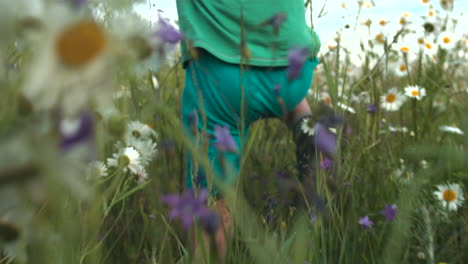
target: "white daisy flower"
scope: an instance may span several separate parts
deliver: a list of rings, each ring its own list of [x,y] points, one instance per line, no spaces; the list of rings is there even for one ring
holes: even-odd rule
[[[137,121],[132,121],[128,123],[126,132],[125,137],[126,142],[128,145],[132,141],[136,139],[137,140],[145,140],[152,139],[152,137],[157,137],[157,133],[147,124]]]
[[[344,104],[345,103],[339,102],[338,102],[337,106],[343,109],[343,110],[353,114],[356,114],[356,112],[353,108],[349,106]]]
[[[428,55],[429,56],[435,56],[437,52],[438,46],[438,45],[433,42],[429,40],[425,40],[424,45],[423,43],[423,48],[424,54]]]
[[[141,164],[144,166],[148,165],[154,158],[156,154],[157,150],[157,144],[150,140],[132,140],[132,142],[128,142],[140,153],[141,159]]]
[[[332,106],[332,100],[330,94],[326,92],[323,92],[319,94],[319,100],[325,102],[328,106]]]
[[[448,210],[456,211],[458,207],[462,205],[464,200],[463,193],[463,192],[459,184],[449,183],[448,184],[440,185],[437,186],[438,191],[435,191],[434,194],[440,201],[443,207],[448,208]]]
[[[408,44],[404,43],[402,44],[400,44],[398,48],[399,51],[405,53],[409,53],[411,50],[410,46]]]
[[[405,77],[411,69],[405,62],[399,62],[394,69],[395,74],[400,77]]]
[[[140,167],[135,174],[136,174],[138,183],[144,183],[147,179],[148,181],[148,175],[145,169],[143,168],[145,167]]]
[[[410,182],[414,176],[414,173],[410,170],[406,169],[406,167],[405,165],[401,165],[401,167],[395,170],[394,173],[395,177],[401,182],[405,184],[411,183]]]
[[[159,90],[159,83],[156,77],[157,76],[152,75],[151,81],[152,83],[153,89],[157,90],[158,88]]]
[[[405,101],[407,99],[399,92],[398,92],[396,88],[391,88],[385,95],[381,96],[381,107],[387,111],[398,111]]]
[[[439,130],[444,131],[442,132],[446,132],[462,135],[465,133],[459,128],[454,126],[450,126],[444,125],[443,126],[439,126]]]
[[[119,150],[119,152],[113,154],[113,158],[108,158],[107,161],[108,166],[113,167],[122,167],[126,171],[130,171],[135,174],[141,174],[141,171],[144,170],[141,163],[141,156],[139,152],[133,147],[126,147]]]
[[[390,125],[388,129],[389,129],[390,132],[396,132],[407,133],[409,131],[407,127],[395,127],[391,125]]]
[[[376,35],[374,39],[375,39],[375,41],[379,44],[384,44],[387,39],[387,37],[384,33],[380,33]]]
[[[426,160],[422,160],[421,159],[420,164],[423,169],[427,169],[429,166],[428,167],[428,162]]]
[[[440,4],[443,9],[447,11],[452,11],[454,6],[454,0],[440,0]]]
[[[416,85],[417,86],[409,86],[404,89],[405,91],[405,95],[406,95],[411,98],[416,98],[414,99],[420,100],[426,95],[426,91],[425,88],[420,87]]]
[[[456,37],[453,33],[447,32],[441,32],[438,37],[438,44],[439,44],[441,48],[448,50],[452,49],[455,47],[456,43]]]
[[[301,128],[302,132],[310,136],[313,136],[315,133],[315,125],[312,119],[308,118],[304,118],[301,124]]]
[[[93,161],[89,163],[87,169],[87,178],[88,180],[91,179],[108,176],[108,170],[107,165],[100,161]]]
[[[131,97],[131,91],[123,85],[119,85],[117,89],[114,93],[113,97],[114,99],[127,98]]]

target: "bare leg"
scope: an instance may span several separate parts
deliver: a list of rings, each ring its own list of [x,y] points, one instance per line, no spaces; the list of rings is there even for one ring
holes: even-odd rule
[[[306,116],[310,115],[311,111],[310,107],[308,103],[305,98],[304,98],[291,112],[287,113],[284,119],[286,123],[290,126],[294,125],[298,120],[305,116]]]

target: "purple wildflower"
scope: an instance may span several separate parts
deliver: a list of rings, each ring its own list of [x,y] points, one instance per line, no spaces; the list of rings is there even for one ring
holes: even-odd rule
[[[364,228],[372,228],[370,227],[374,224],[373,223],[369,218],[370,217],[366,216],[359,219],[359,224]]]
[[[391,205],[389,205],[385,204],[385,208],[381,211],[379,212],[386,217],[386,221],[389,222],[393,221],[395,217],[398,212],[397,213],[397,208],[395,204]]]
[[[282,87],[281,84],[276,84],[273,88],[273,90],[276,96],[279,97],[280,97],[280,91]]]
[[[91,113],[86,112],[80,115],[79,120],[69,121],[62,121],[60,129],[60,148],[64,151],[70,150],[73,147],[78,144],[92,139],[93,133],[93,119]]]
[[[185,191],[182,195],[172,194],[166,195],[161,198],[163,202],[169,205],[171,208],[169,215],[170,219],[178,218],[181,220],[183,228],[188,231],[193,225],[194,219],[203,217],[211,211],[206,207],[206,203],[208,196],[208,192],[205,188],[199,192],[196,198],[192,190]]]
[[[366,112],[367,110],[367,112],[372,114],[377,112],[378,110],[377,106],[374,104],[371,104],[367,105],[367,107]]]
[[[326,156],[322,162],[321,160],[320,166],[323,170],[327,170],[332,165],[333,161],[327,157]]]
[[[230,133],[229,128],[227,125],[221,126],[219,125],[215,125],[215,133],[216,141],[215,146],[219,151],[224,152],[237,152],[238,150],[236,143]]]
[[[184,36],[181,32],[174,28],[174,26],[172,25],[167,21],[159,15],[159,31],[155,34],[159,37],[165,42],[171,44],[175,44],[184,38]]]
[[[304,47],[305,48],[293,48],[289,50],[288,55],[288,62],[289,64],[287,76],[289,81],[299,77],[301,74],[302,68],[309,55],[309,51],[308,48]]]
[[[315,131],[314,142],[317,146],[319,150],[323,152],[327,155],[331,156],[336,153],[337,150],[336,135],[333,133],[325,126],[318,122],[315,126]]]
[[[311,215],[311,221],[314,223],[317,221],[318,217],[316,213],[314,212],[312,212]]]
[[[78,9],[87,4],[87,0],[72,0],[72,3],[73,7]]]
[[[286,19],[286,14],[282,12],[280,12],[273,15],[273,16],[261,24],[264,25],[271,25],[273,28],[275,34],[278,34],[279,32],[280,27],[284,22]]]

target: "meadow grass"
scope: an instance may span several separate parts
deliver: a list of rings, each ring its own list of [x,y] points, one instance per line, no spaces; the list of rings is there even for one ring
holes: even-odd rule
[[[332,173],[318,168],[319,183],[316,191],[327,200],[323,210],[298,210],[291,202],[290,186],[297,182],[295,148],[289,128],[278,119],[264,119],[253,124],[243,152],[241,170],[235,185],[222,190],[235,219],[234,235],[229,239],[226,263],[467,263],[467,209],[462,203],[455,211],[444,207],[434,193],[440,184],[457,183],[462,188],[468,184],[467,135],[441,131],[440,126],[449,125],[468,131],[466,58],[467,46],[462,43],[450,50],[440,47],[432,59],[419,51],[413,58],[395,48],[402,30],[381,45],[363,47],[365,59],[361,66],[352,63],[349,50],[339,44],[323,53],[307,98],[313,108],[324,100],[345,117],[345,125],[337,130],[339,146]],[[82,114],[61,115],[70,104],[51,103],[52,107],[40,108],[51,98],[30,98],[24,84],[36,80],[42,80],[31,65],[55,66],[35,57],[37,41],[9,31],[9,41],[1,44],[2,57],[0,101],[0,248],[0,263],[193,263],[192,246],[194,232],[183,229],[178,221],[168,218],[169,209],[160,198],[165,195],[185,191],[184,151],[191,152],[200,167],[213,174],[203,151],[186,138],[180,118],[180,103],[184,82],[184,70],[180,63],[162,66],[156,71],[141,66],[142,45],[133,46],[117,38],[110,52],[116,57],[105,67],[96,67],[99,77],[80,68],[68,67],[66,71],[49,72],[38,95],[53,95],[58,84],[82,92],[75,95],[69,90],[62,90],[59,101],[78,104],[82,93],[93,94],[83,108],[93,116],[92,135],[78,139],[71,148],[64,149],[61,144],[66,134],[61,127],[68,118],[75,120]],[[157,151],[144,167],[146,176],[124,168],[126,164],[107,168],[107,175],[100,177],[87,164],[93,159],[109,164],[109,158],[125,144],[130,121],[140,121],[155,131],[148,140],[157,144]],[[386,111],[381,98],[394,86],[400,93],[411,84],[425,88],[427,94],[420,100],[408,97],[397,111]],[[392,69],[399,59],[412,68],[405,76],[397,76]],[[385,205],[396,205],[396,217],[389,222],[381,212]],[[215,251],[203,252],[205,263],[217,263]],[[104,7],[103,23],[110,32],[112,24],[106,10],[110,5]],[[366,228],[358,222],[367,215],[374,224]],[[101,92],[111,100],[110,104],[100,103]],[[334,186],[325,184],[330,177],[334,177]],[[78,81],[72,78],[73,74],[83,74]],[[199,233],[201,229],[196,224],[192,229]],[[130,45],[135,54],[126,50]],[[75,96],[66,100],[68,93]],[[369,105],[378,107],[371,111]]]

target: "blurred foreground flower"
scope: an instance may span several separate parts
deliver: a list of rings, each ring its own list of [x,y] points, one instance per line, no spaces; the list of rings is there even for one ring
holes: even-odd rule
[[[156,33],[157,36],[166,43],[174,45],[180,41],[184,38],[183,34],[167,21],[160,15],[159,14],[159,19],[158,23],[159,25],[159,29]]]
[[[366,216],[359,219],[359,224],[364,228],[372,228],[370,227],[374,224],[373,223],[369,218],[370,217]]]
[[[273,30],[276,36],[279,32],[279,30],[281,26],[286,19],[286,15],[284,12],[280,12],[273,15],[273,16],[262,23],[260,24],[261,26],[270,25],[273,27]]]
[[[188,190],[181,195],[177,194],[169,194],[161,197],[162,201],[167,204],[171,207],[169,214],[169,218],[172,219],[179,218],[182,223],[182,225],[185,230],[189,230],[192,226],[194,221],[203,219],[208,220],[214,220],[207,216],[210,214],[210,210],[206,207],[206,203],[208,198],[208,191],[205,189],[201,189],[196,197],[193,190]],[[212,224],[207,222],[206,224],[208,225]]]
[[[405,88],[404,87],[405,92],[405,96],[406,95],[411,98],[416,98],[414,99],[420,100],[426,95],[426,91],[425,88],[422,88],[416,85],[417,86],[409,86]]]
[[[238,151],[238,147],[237,147],[236,143],[230,133],[229,127],[226,125],[222,126],[218,125],[215,125],[215,129],[214,127],[216,140],[215,146],[219,151],[224,152],[232,152],[234,153]]]
[[[107,37],[105,33],[97,23],[88,20],[84,20],[73,24],[63,30],[59,35],[56,41],[56,53],[63,63],[73,66],[82,66],[87,64],[98,57],[104,50],[107,44]]]
[[[450,126],[444,125],[443,126],[439,126],[439,130],[445,132],[446,132],[457,134],[462,135],[465,133],[459,128],[454,126]]]
[[[386,217],[386,221],[389,222],[393,221],[397,213],[397,209],[396,205],[389,205],[385,204],[385,208],[379,212]]]
[[[305,62],[308,58],[309,52],[308,48],[304,47],[306,48],[293,48],[289,50],[288,55],[288,74],[287,72],[288,80],[290,81],[294,79],[299,77],[301,74],[302,68]]]
[[[93,136],[93,118],[89,112],[85,112],[77,119],[65,119],[61,121],[60,126],[60,133],[61,137],[60,142],[60,148],[65,151],[66,151],[78,144],[82,142],[91,140]]]
[[[336,153],[337,149],[337,138],[335,134],[331,132],[329,128],[328,128],[324,125],[320,123],[319,123],[315,125],[315,134],[314,141],[320,151],[324,152],[327,156],[332,156]]]
[[[435,191],[434,194],[440,201],[443,207],[448,208],[446,209],[451,210],[455,211],[463,204],[464,200],[463,192],[459,184],[449,183],[448,184],[440,185],[437,186],[438,191]]]

